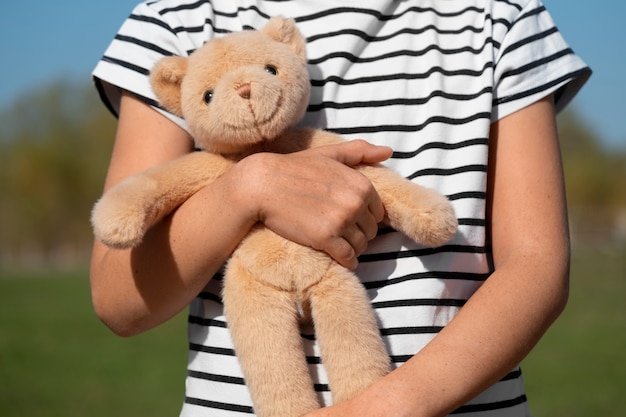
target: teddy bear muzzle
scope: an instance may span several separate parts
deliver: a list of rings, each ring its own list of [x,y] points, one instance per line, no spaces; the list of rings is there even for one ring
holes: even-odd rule
[[[244,99],[249,99],[251,95],[251,87],[250,83],[243,83],[235,86],[235,90],[240,97]]]

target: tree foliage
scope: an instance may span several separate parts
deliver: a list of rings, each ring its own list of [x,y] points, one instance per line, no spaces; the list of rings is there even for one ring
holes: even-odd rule
[[[93,87],[58,81],[42,91],[33,92],[22,97],[0,115],[0,264],[9,264],[86,262],[92,239],[89,218],[92,205],[100,195],[112,147],[116,122],[99,100]],[[600,219],[604,227],[611,227],[610,223],[626,211],[626,153],[605,151],[595,133],[573,112],[565,112],[560,118],[560,131],[570,207],[577,224],[597,224]]]
[[[74,86],[66,83],[56,83],[46,90],[24,96],[2,116],[2,127],[0,133],[0,245],[3,263],[19,262],[62,262],[83,257],[89,250],[91,235],[89,224],[89,214],[93,203],[100,193],[113,142],[115,120],[103,107],[91,88]]]
[[[626,171],[626,153],[622,150],[609,150],[603,147],[597,136],[585,123],[578,114],[572,111],[567,111],[559,117],[559,132],[562,150],[572,231],[575,239],[584,243],[593,243],[620,240],[626,240]]]
[[[568,194],[571,206],[597,206],[618,208],[626,206],[626,188],[623,183],[626,178],[626,158],[623,152],[606,150],[602,146],[597,137],[577,114],[572,112],[565,112],[559,119],[559,130],[564,162],[564,168],[567,176]]]

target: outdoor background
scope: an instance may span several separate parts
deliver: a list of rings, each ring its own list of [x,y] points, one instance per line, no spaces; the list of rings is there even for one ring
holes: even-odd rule
[[[91,238],[88,220],[90,209],[100,194],[116,123],[99,102],[88,75],[135,2],[131,0],[46,2],[34,0],[27,2],[6,2],[0,8],[0,243],[0,415],[11,417],[72,417],[76,416],[155,417],[177,415],[183,398],[186,357],[185,312],[164,326],[132,339],[122,339],[109,332],[94,315],[90,300],[87,268]],[[559,121],[566,174],[573,241],[572,286],[569,307],[522,366],[534,417],[617,417],[626,415],[626,184],[626,83],[623,78],[626,73],[626,2],[607,0],[593,5],[583,0],[544,0],[568,42],[595,71],[592,78]]]

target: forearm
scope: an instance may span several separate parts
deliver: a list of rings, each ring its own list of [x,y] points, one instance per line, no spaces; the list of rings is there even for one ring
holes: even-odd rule
[[[550,96],[494,124],[490,139],[488,191],[487,230],[493,253],[494,272],[439,335],[392,378],[396,382],[415,377],[411,385],[417,395],[403,390],[405,401],[413,401],[414,415],[439,416],[452,411],[503,377],[527,355],[565,306],[569,282],[569,238],[563,180],[552,100]]]
[[[321,410],[320,415],[399,416],[444,416],[467,402],[510,372],[528,353],[563,309],[567,299],[569,280],[569,240],[563,180],[552,100],[546,98],[495,123],[491,131],[488,179],[487,220],[486,232],[492,249],[494,271],[441,332],[423,349],[403,365],[376,384],[363,395],[343,406],[339,404],[334,414],[333,407]]]
[[[561,261],[547,260],[542,256],[534,256],[529,252],[527,256],[522,256],[499,268],[471,298],[454,319],[420,352],[390,375],[372,390],[372,395],[377,392],[387,410],[398,408],[396,412],[385,414],[399,416],[443,416],[464,404],[506,375],[527,355],[564,307],[567,297],[567,281],[568,271],[566,257],[559,257]]]
[[[347,165],[380,162],[389,156],[390,150],[356,141],[285,155],[255,154],[240,161],[214,182],[200,191],[169,216],[150,230],[139,247],[128,251],[114,251],[96,242],[92,262],[92,295],[97,313],[109,327],[119,334],[132,335],[155,326],[175,315],[197,295],[232,252],[254,224],[260,221],[273,231],[295,242],[324,251],[347,266],[356,267],[356,256],[375,232],[384,212],[381,203],[370,182],[362,175]]]
[[[470,400],[509,373],[529,352],[563,308],[567,295],[567,255],[565,251],[558,254],[556,261],[543,256],[538,257],[529,252],[526,256],[521,256],[498,268],[472,297],[451,322],[421,351],[354,400],[314,412],[315,417],[342,415],[346,416],[397,417],[434,417],[447,415]]]
[[[439,398],[431,398],[431,402],[444,398],[441,404],[457,407],[500,379],[524,358],[563,309],[568,296],[570,251],[564,188],[552,98],[548,97],[494,124],[490,139],[490,163],[488,175],[487,230],[493,254],[494,272],[441,333],[415,360],[421,366],[430,366],[437,370],[437,362],[426,364],[445,352],[448,361],[439,361],[447,369],[456,369],[458,381],[447,381],[450,385],[437,387],[444,391]],[[423,415],[438,415],[439,408],[431,403],[433,413]]]
[[[151,328],[167,320],[185,308],[204,287],[256,221],[246,204],[236,200],[238,196],[233,191],[237,186],[234,182],[239,181],[235,176],[227,174],[193,196],[173,213],[151,229],[139,247],[127,250],[109,249],[97,241],[94,246],[91,270],[92,297],[97,314],[115,333],[126,336],[134,335]]]

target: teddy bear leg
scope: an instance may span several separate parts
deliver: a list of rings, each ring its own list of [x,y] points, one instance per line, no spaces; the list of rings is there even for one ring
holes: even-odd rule
[[[298,322],[298,313],[293,294],[259,283],[243,268],[237,265],[236,259],[232,259],[227,269],[224,279],[223,302],[228,325],[235,348],[253,403],[256,417],[299,417],[319,407],[304,352]]]
[[[327,372],[334,403],[350,399],[360,394],[390,371],[390,358],[383,343],[371,304],[364,287],[353,273],[337,264],[330,267],[329,272],[320,283],[310,289],[311,310],[317,339],[320,346],[322,360]]]

